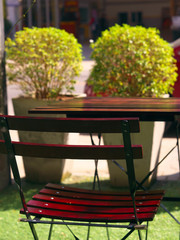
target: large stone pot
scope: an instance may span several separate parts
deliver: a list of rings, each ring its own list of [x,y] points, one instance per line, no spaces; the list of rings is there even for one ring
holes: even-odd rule
[[[36,158],[23,157],[24,169],[25,167],[26,180],[37,183],[56,182],[60,182],[62,176],[65,160],[63,159],[53,159],[49,160],[49,159]],[[45,143],[49,143],[62,144],[66,143],[67,139],[67,134],[61,133],[39,133],[25,132],[21,131],[18,133],[21,141]],[[18,98],[12,99],[14,110],[15,115],[24,116],[37,116],[37,114],[28,114],[28,110],[35,107],[40,106],[44,106],[51,105],[58,102],[50,100],[40,100],[28,98],[22,98]],[[50,117],[66,117],[65,115],[59,114],[47,115]],[[48,116],[40,114],[40,116]]]
[[[164,131],[165,123],[163,122],[140,122],[140,133],[135,133],[131,135],[132,144],[138,144],[142,145],[143,149],[143,159],[140,159],[134,160],[135,164],[136,177],[138,181],[140,181],[147,175],[149,171],[153,169],[159,159],[160,148]],[[108,161],[109,172],[110,174],[110,179],[112,186],[128,186],[128,182],[127,175],[115,165],[112,161]],[[114,145],[119,144],[123,144],[122,137],[120,134],[103,134],[104,145],[105,144],[112,144]],[[154,174],[149,177],[144,186],[148,186],[156,177],[156,172],[154,172]],[[126,169],[126,165],[124,160],[118,160],[118,163]]]

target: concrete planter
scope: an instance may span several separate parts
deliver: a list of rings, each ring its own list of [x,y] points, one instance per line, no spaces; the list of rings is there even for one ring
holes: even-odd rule
[[[140,122],[140,130],[141,132],[136,134],[132,134],[132,144],[141,144],[143,148],[143,159],[139,159],[135,160],[135,165],[136,177],[138,181],[140,181],[146,176],[149,171],[153,169],[159,159],[159,155],[160,149],[161,144],[164,131],[165,123],[163,122]],[[115,164],[110,161],[108,161],[109,172],[110,174],[110,179],[112,186],[128,186],[128,180],[126,174],[121,171]],[[105,144],[114,144],[114,145],[118,144],[122,144],[122,137],[118,134],[103,134],[103,139]],[[149,178],[145,184],[146,186],[150,184],[156,177],[156,172],[151,176]],[[126,165],[124,160],[118,160],[118,163],[126,169]]]
[[[23,160],[25,171],[26,176],[26,180],[37,183],[56,182],[60,182],[62,175],[64,167],[65,161],[64,159],[53,159],[52,158],[50,162],[49,159],[33,158],[24,157]],[[63,144],[67,142],[67,134],[61,133],[48,133],[48,138],[46,133],[35,133],[35,135],[30,132],[24,132],[22,131],[18,133],[21,141],[25,141],[45,143],[54,143]],[[45,100],[40,100],[28,98],[17,98],[13,99],[12,98],[15,115],[24,116],[37,116],[37,114],[28,114],[28,110],[35,107],[40,106],[46,106],[55,103],[55,101]],[[67,117],[64,115],[52,114],[47,117]],[[42,116],[46,116],[48,115],[39,115]]]

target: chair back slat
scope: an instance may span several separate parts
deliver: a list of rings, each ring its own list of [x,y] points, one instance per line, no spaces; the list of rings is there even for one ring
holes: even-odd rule
[[[125,157],[124,146],[119,146],[121,145],[115,146],[83,146],[85,145],[78,146],[80,145],[67,146],[55,144],[39,144],[12,142],[12,144],[14,151],[15,155],[32,157],[47,158],[54,158],[83,159],[125,159]],[[141,159],[142,157],[142,149],[140,145],[134,145],[133,147],[132,145],[134,159]],[[5,143],[3,140],[0,140],[0,153],[7,154]]]
[[[114,119],[108,118],[105,119],[103,118],[86,119],[82,118],[46,118],[44,119],[40,117],[21,117],[11,116],[7,118],[9,129],[13,130],[32,131],[56,132],[67,132],[90,133],[119,133],[123,132],[121,127],[120,122],[126,120],[123,118],[118,118]],[[130,132],[138,132],[140,131],[139,126],[139,122],[138,118],[128,118],[129,126],[130,128]]]

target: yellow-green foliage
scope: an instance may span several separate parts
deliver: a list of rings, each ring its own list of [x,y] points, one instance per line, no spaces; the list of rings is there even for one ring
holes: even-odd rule
[[[120,25],[116,25],[107,30],[105,30],[95,43],[91,44],[93,50],[92,57],[96,62],[88,80],[88,84],[93,86],[93,91],[98,95],[124,96],[126,97],[130,96],[149,97],[158,97],[167,93],[172,93],[174,84],[177,78],[176,67],[173,50],[169,43],[161,38],[157,29],[153,28],[147,28],[140,26],[132,27],[128,25],[118,26]]]
[[[52,27],[48,28],[35,28],[26,28],[23,30],[16,33],[14,40],[8,38],[6,41],[7,63],[7,72],[9,81],[19,84],[22,91],[28,96],[39,98],[56,98],[63,91],[70,92],[74,91],[75,77],[78,76],[81,70],[82,56],[82,46],[78,43],[76,38],[72,35],[63,30],[57,29]]]

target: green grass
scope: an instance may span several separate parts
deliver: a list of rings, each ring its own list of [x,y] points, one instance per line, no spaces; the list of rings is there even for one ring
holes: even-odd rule
[[[15,185],[13,184],[6,189],[0,193],[0,240],[29,240],[33,239],[28,224],[20,222],[19,223],[18,219],[23,216],[19,214],[19,209],[21,208],[21,204],[18,191]],[[160,207],[159,210],[153,222],[150,222],[149,227],[149,240],[179,240],[180,226]],[[157,182],[151,187],[155,188],[166,189],[166,196],[171,196],[175,195],[180,197],[180,182],[170,181],[172,182]],[[74,239],[72,235],[69,231],[66,226],[60,226],[54,225],[52,240],[69,240]],[[64,181],[64,183],[73,186],[86,188],[91,186],[90,178],[75,178],[70,177]],[[34,184],[23,182],[23,187],[25,194],[27,200],[42,187],[42,185]],[[163,203],[180,222],[180,202],[163,202]],[[102,238],[106,240],[106,229],[102,228],[91,228],[90,239],[98,240]],[[81,227],[74,226],[70,227],[80,240],[86,240],[87,227]],[[39,235],[39,239],[43,240],[47,239],[48,225],[40,225],[40,224],[36,226]],[[110,229],[111,240],[117,239],[121,239],[121,238],[126,230],[120,229]],[[102,180],[102,188],[105,189],[118,190],[111,187],[108,180]],[[134,240],[138,239],[136,231],[127,239]],[[144,234],[144,231],[141,232]]]

